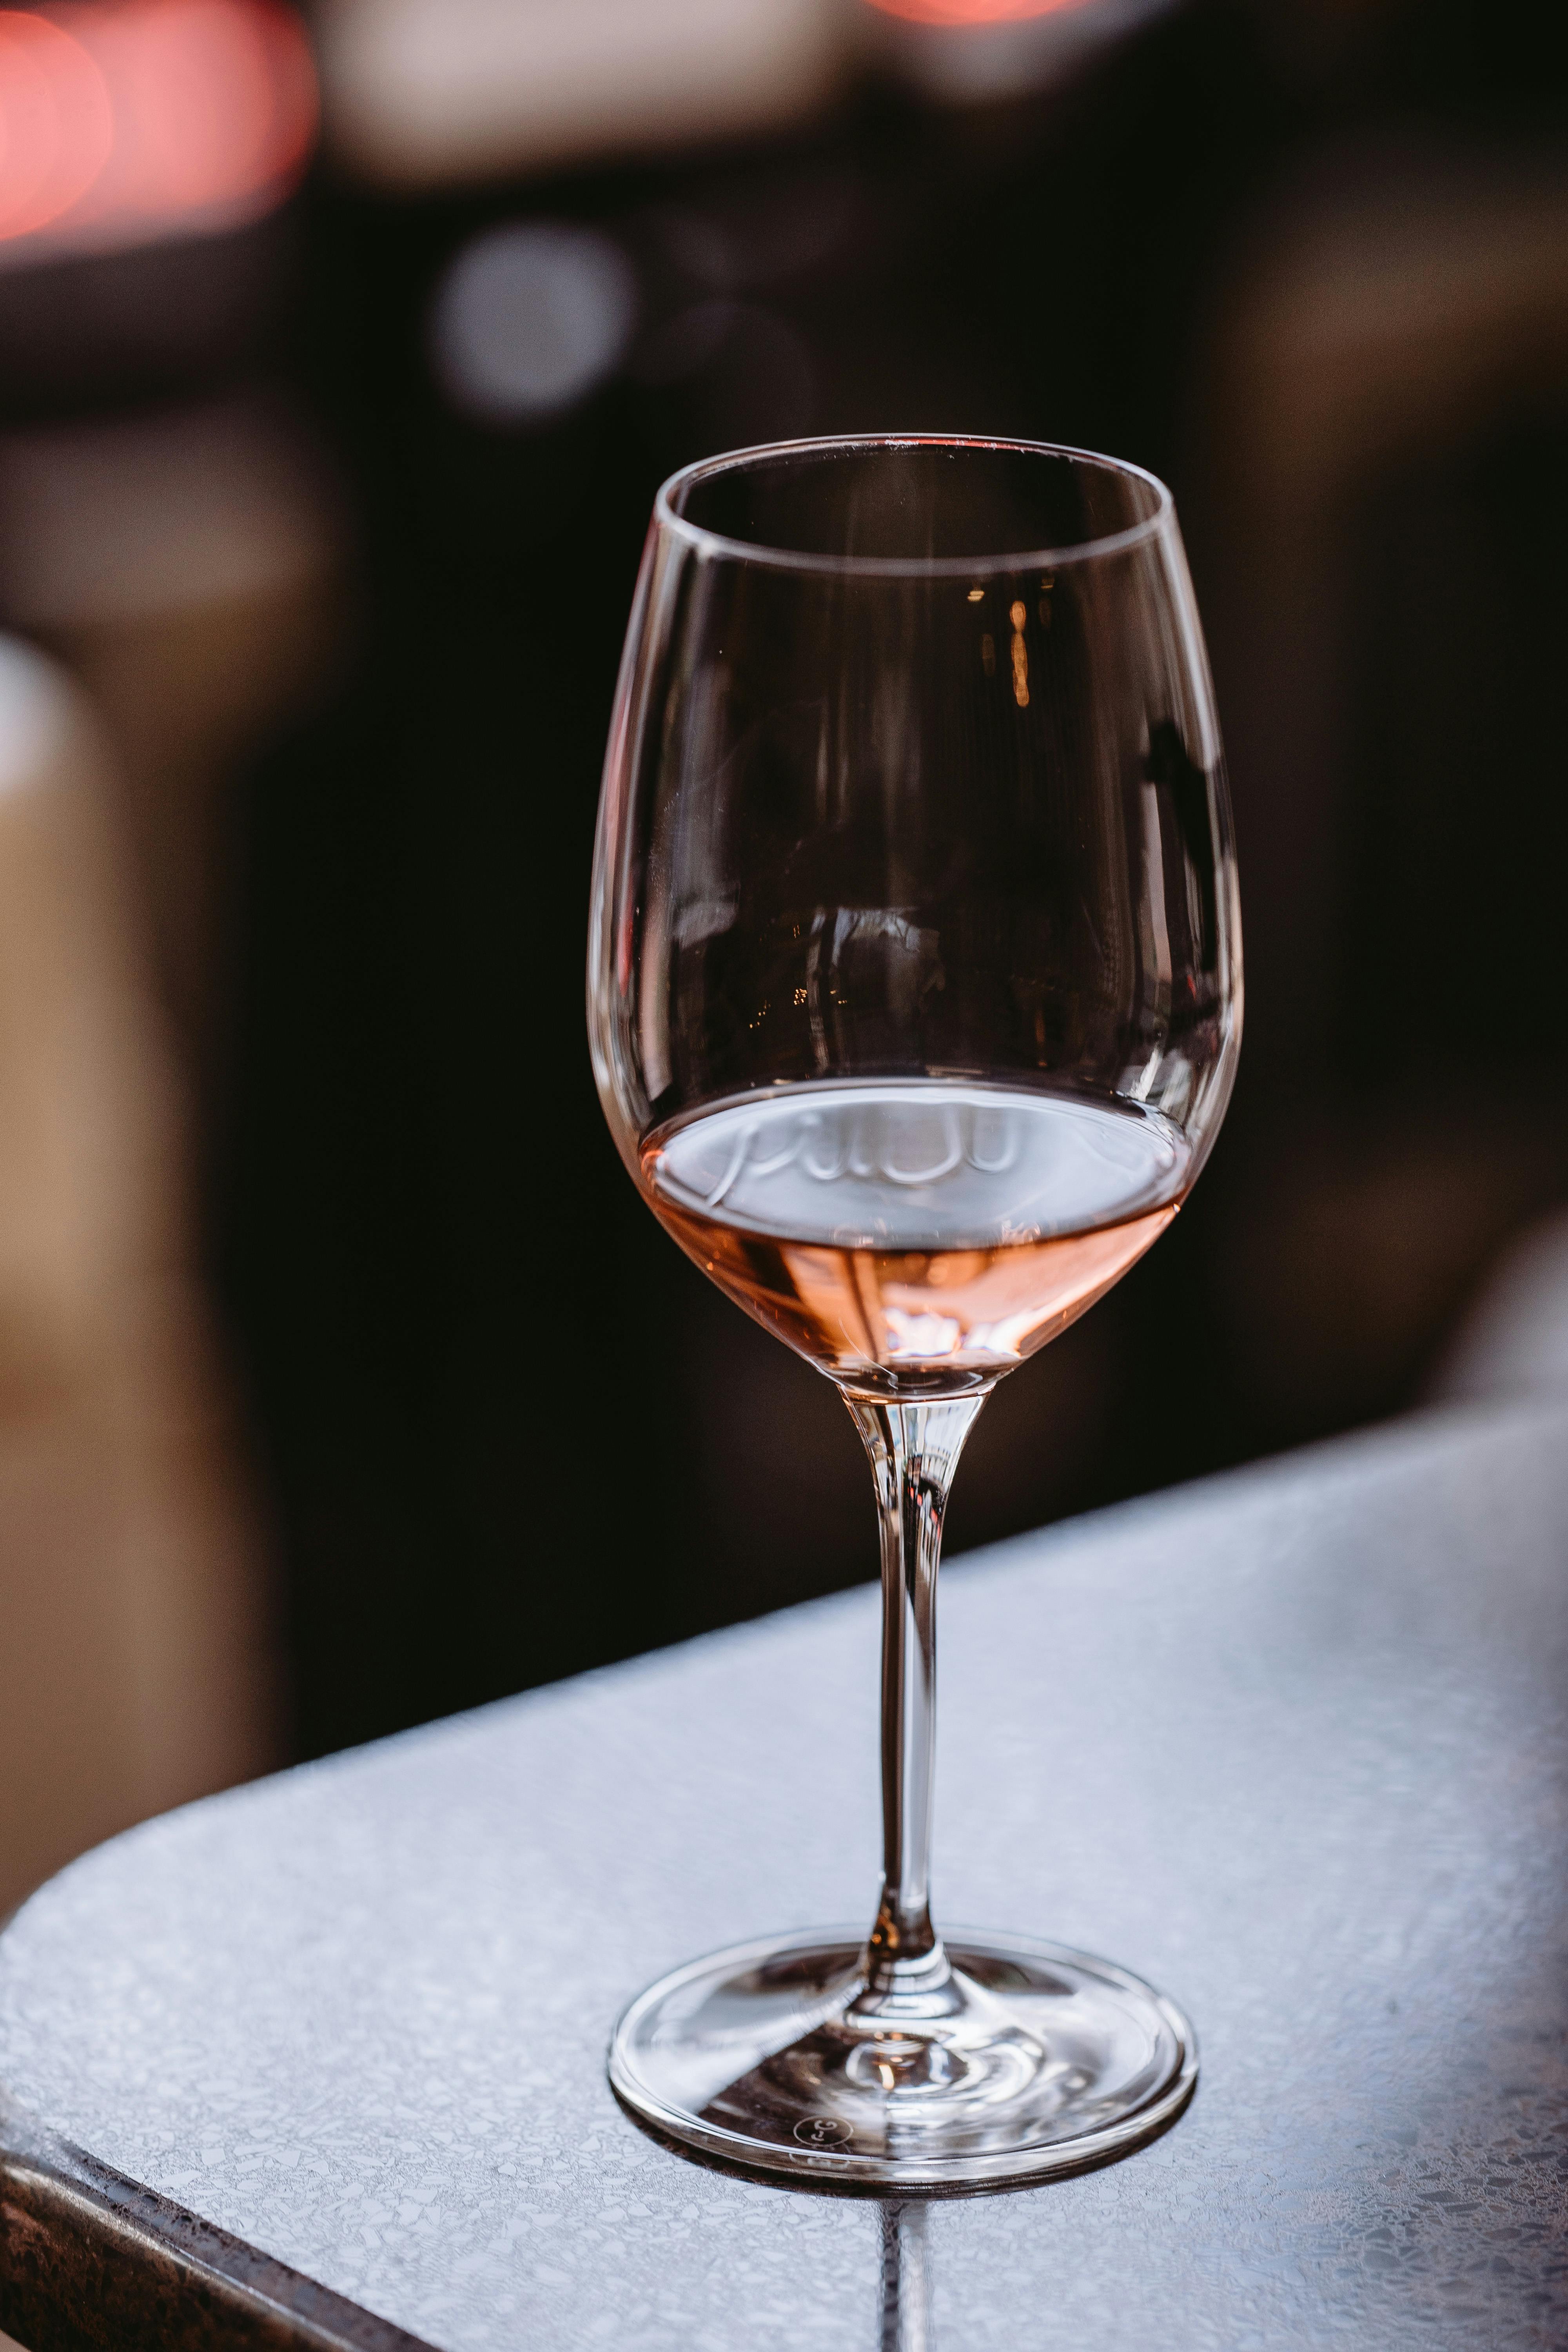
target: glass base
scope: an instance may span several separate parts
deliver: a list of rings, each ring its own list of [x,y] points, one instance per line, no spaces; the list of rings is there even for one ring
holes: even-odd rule
[[[901,2005],[868,1993],[866,1938],[840,1930],[755,1940],[686,1965],[643,1991],[620,2019],[608,2052],[610,2082],[629,2108],[662,2133],[715,2158],[819,2184],[943,2190],[1026,2183],[1100,2163],[1141,2146],[1177,2118],[1195,2086],[1199,2060],[1192,2025],[1171,2001],[1126,1970],[1075,1950],[1011,1936],[957,1932],[945,1945],[952,1969],[940,2003],[914,2002],[926,2015],[894,2014]]]

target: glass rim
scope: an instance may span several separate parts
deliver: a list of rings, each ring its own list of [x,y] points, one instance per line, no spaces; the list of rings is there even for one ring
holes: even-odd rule
[[[1008,436],[918,432],[889,432],[805,436],[749,446],[696,460],[672,473],[660,486],[654,500],[654,522],[703,556],[743,561],[778,569],[865,578],[968,579],[1083,562],[1128,551],[1158,536],[1174,514],[1174,499],[1167,485],[1152,472],[1133,463],[1078,446]],[[1139,483],[1155,495],[1150,514],[1115,532],[1063,545],[953,557],[861,556],[782,549],[714,531],[688,519],[674,502],[688,488],[724,473],[793,455],[908,450],[922,447],[965,449],[1069,459]]]

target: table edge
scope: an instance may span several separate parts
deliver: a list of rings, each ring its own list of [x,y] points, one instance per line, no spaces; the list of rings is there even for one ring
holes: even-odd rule
[[[0,2082],[0,2325],[31,2352],[439,2352],[437,2348],[124,2174],[50,2130]],[[1405,1455],[1461,1430],[1476,1434],[1561,1423],[1568,1413],[1568,1395],[1552,1394],[1442,1402],[977,1548],[952,1565],[1005,1574],[1019,1570],[1037,1546],[1070,1559],[1072,1544],[1111,1526],[1143,1527],[1159,1512],[1249,1490],[1271,1475],[1352,1466],[1394,1441]],[[862,1584],[504,1699],[197,1801],[184,1812],[280,1784],[300,1772],[332,1769],[438,1730],[470,1725],[510,1707],[678,1658],[707,1644],[754,1636],[783,1620],[867,1600],[873,1588]],[[149,1825],[137,1824],[67,1864],[34,1894]],[[745,2168],[714,2159],[713,2169],[746,2177]],[[27,1906],[0,1918],[2,1935]]]
[[[164,2352],[174,2344],[189,2352],[434,2352],[425,2341],[378,2317],[52,2134],[0,2092],[0,2326],[33,2352]]]

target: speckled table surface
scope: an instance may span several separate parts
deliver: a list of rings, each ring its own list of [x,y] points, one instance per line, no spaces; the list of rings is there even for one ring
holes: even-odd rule
[[[867,1914],[876,1860],[876,1602],[869,1588],[284,1776],[149,1824],[85,1858],[32,1898],[0,1942],[0,2320],[31,2343],[429,2344],[447,2352],[668,2347],[685,2352],[1115,2352],[1568,2345],[1568,1878],[1563,1871],[1568,1584],[1568,1412],[1535,1406],[1436,1415],[973,1556],[949,1572],[944,1595],[937,1886],[942,1917],[1037,1931],[1108,1954],[1169,1987],[1198,2021],[1205,2063],[1195,2104],[1165,2139],[1103,2171],[1035,2190],[900,2209],[760,2185],[695,2165],[643,2137],[605,2086],[603,2046],[623,2000],[670,1963],[750,1932]]]

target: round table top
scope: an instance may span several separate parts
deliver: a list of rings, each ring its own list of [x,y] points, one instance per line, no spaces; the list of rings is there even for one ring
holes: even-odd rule
[[[607,2032],[625,2000],[672,1963],[751,1933],[870,1916],[878,1861],[876,1596],[858,1591],[266,1780],[146,1824],[82,1859],[32,1897],[0,1939],[0,2323],[33,2345],[234,2343],[686,2352],[909,2352],[935,2343],[970,2352],[1544,2347],[1568,2340],[1564,1773],[1568,1574],[1568,1408],[1540,1404],[1435,1414],[969,1556],[944,1576],[936,1881],[940,1919],[1040,1933],[1110,1956],[1169,1989],[1198,2022],[1205,2066],[1194,2105],[1164,2138],[1115,2166],[1035,2190],[920,2204],[803,2193],[704,2168],[651,2141],[618,2109],[603,2073]]]

